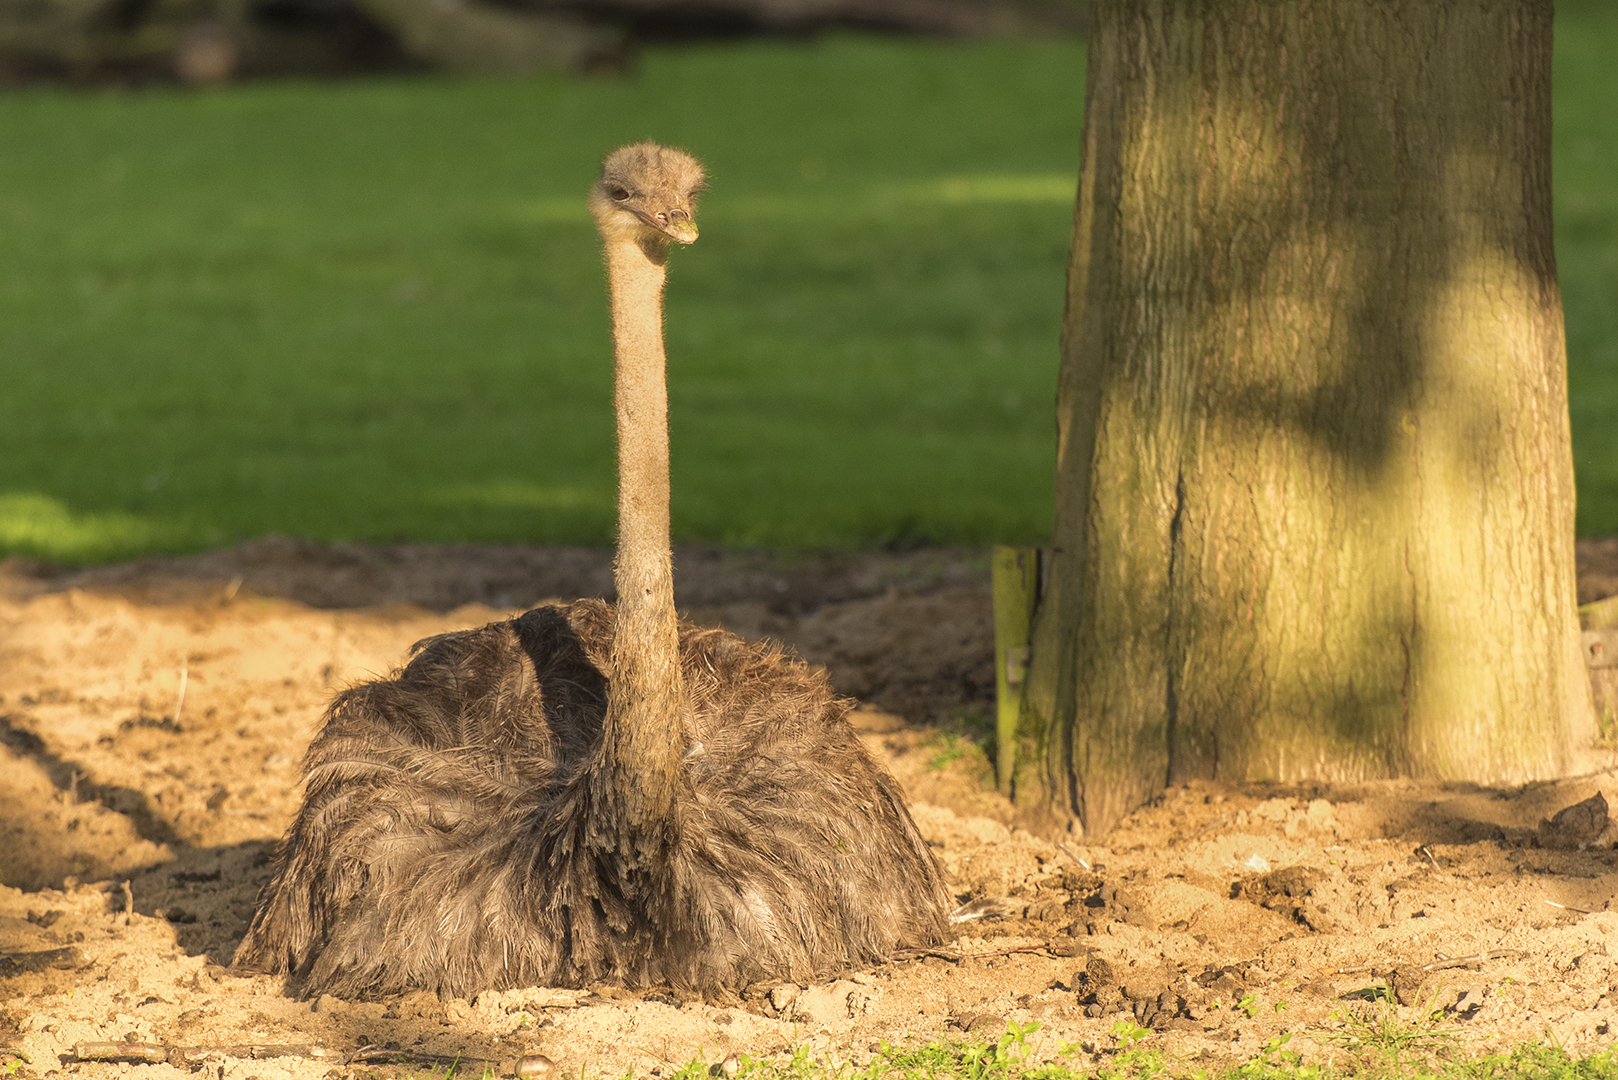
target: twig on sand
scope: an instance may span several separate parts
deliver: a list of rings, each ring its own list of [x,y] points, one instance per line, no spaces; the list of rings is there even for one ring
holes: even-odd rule
[[[183,659],[179,671],[177,699],[171,722],[177,729],[180,724],[181,714],[185,700],[188,680],[188,661]]]
[[[1542,899],[1543,903],[1560,909],[1586,915],[1590,915],[1594,913],[1584,909],[1576,908],[1546,899]]]
[[[125,904],[125,926],[130,925],[134,908],[131,884],[130,880],[125,880],[121,887]]]
[[[315,1044],[241,1044],[189,1046],[134,1042],[88,1042],[75,1044],[68,1058],[78,1062],[122,1062],[138,1064],[171,1064],[177,1067],[188,1067],[200,1064],[211,1057],[249,1059],[291,1057],[345,1064],[399,1064],[439,1069],[491,1071],[501,1075],[515,1075],[523,1059],[492,1060],[456,1055],[443,1055],[366,1046],[347,1053]]]
[[[1427,972],[1474,965],[1495,959],[1506,959],[1520,957],[1521,951],[1512,949],[1492,949],[1468,956],[1437,961],[1416,968],[1417,971]]]
[[[1059,850],[1071,858],[1081,867],[1087,871],[1093,871],[1092,865],[1084,859],[1079,856],[1061,842],[1057,841],[1055,845]]]
[[[1490,960],[1515,958],[1521,955],[1520,950],[1510,949],[1488,949],[1479,953],[1467,956],[1440,960],[1428,964],[1406,969],[1417,972],[1429,972],[1467,966],[1479,965]],[[1387,970],[1387,964],[1366,964],[1352,967],[1337,968],[1328,973],[1334,975],[1344,975],[1371,972],[1375,973]],[[1394,965],[1394,970],[1399,970],[1398,965]]]
[[[898,949],[889,956],[891,961],[898,962],[933,957],[956,963],[965,961],[1005,957],[1016,954],[1044,953],[1049,952],[1059,956],[1073,955],[1077,950],[1062,943],[1053,942],[1041,945],[1014,946],[1003,949],[971,953],[941,948],[930,947]]]
[[[897,950],[890,955],[890,960],[896,962],[927,958],[937,958],[956,963],[966,959],[965,955],[957,951],[931,947],[901,949]]]
[[[313,1044],[254,1044],[181,1047],[164,1044],[115,1041],[111,1042],[86,1042],[75,1044],[67,1057],[79,1062],[121,1062],[155,1064],[169,1063],[179,1066],[197,1064],[212,1056],[253,1059],[279,1057],[299,1057],[320,1060],[344,1060],[343,1054]]]

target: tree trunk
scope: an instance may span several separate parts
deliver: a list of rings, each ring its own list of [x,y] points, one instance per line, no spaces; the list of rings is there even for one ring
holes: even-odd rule
[[[1085,129],[1058,394],[1057,511],[1051,579],[1036,627],[1024,725],[1037,745],[1018,797],[1098,834],[1174,780],[1334,780],[1419,775],[1499,784],[1561,774],[1594,729],[1575,612],[1572,475],[1562,320],[1550,230],[1550,0],[1097,0],[1090,48]]]

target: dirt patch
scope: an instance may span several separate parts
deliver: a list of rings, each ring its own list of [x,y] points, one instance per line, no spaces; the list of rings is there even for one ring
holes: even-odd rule
[[[344,1054],[366,1045],[508,1062],[524,1052],[546,1053],[570,1073],[664,1075],[696,1055],[780,1053],[798,1041],[858,1061],[885,1039],[986,1036],[1037,1018],[1042,1054],[1069,1045],[1081,1064],[1113,1045],[1108,1033],[1122,1018],[1148,1026],[1174,1052],[1215,1062],[1254,1056],[1279,1031],[1299,1032],[1287,1048],[1325,1057],[1355,994],[1388,979],[1407,1008],[1430,999],[1458,1033],[1481,1042],[1556,1037],[1572,1052],[1607,1044],[1618,1008],[1618,854],[1541,847],[1572,826],[1540,827],[1558,811],[1599,794],[1618,802],[1613,772],[1510,790],[1411,782],[1283,788],[1175,787],[1097,846],[1058,845],[1010,826],[1010,808],[990,788],[984,756],[958,734],[981,725],[993,704],[987,559],[979,552],[942,550],[784,560],[707,549],[679,551],[680,605],[697,618],[790,643],[867,705],[854,715],[869,745],[889,761],[963,900],[993,898],[949,948],[806,987],[771,987],[737,1003],[528,989],[444,1002],[420,994],[377,1004],[290,1000],[275,980],[224,971],[267,872],[268,851],[296,809],[297,762],[333,689],[395,666],[416,638],[497,618],[550,597],[610,594],[609,556],[585,549],[326,547],[272,539],[202,556],[67,573],[16,561],[0,565],[0,1031],[0,1048],[28,1055],[22,1074],[189,1073],[192,1064],[63,1064],[75,1043],[120,1040],[188,1046],[315,1045]],[[206,1064],[232,1077],[323,1079],[341,1062],[294,1055],[247,1061],[237,1053]],[[1598,599],[1604,572],[1618,585],[1618,542],[1580,544],[1581,600]]]

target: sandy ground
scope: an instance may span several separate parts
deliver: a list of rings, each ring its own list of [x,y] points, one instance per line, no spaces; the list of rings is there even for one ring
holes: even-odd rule
[[[611,565],[600,551],[479,547],[329,548],[272,538],[204,556],[66,573],[14,559],[0,567],[0,1064],[23,1076],[205,1073],[248,1080],[434,1073],[433,1054],[501,1062],[544,1053],[572,1075],[666,1076],[693,1058],[779,1054],[806,1042],[814,1052],[860,1062],[884,1040],[991,1037],[1036,1019],[1035,1051],[1088,1065],[1112,1051],[1121,1020],[1152,1028],[1146,1044],[1210,1064],[1251,1058],[1284,1031],[1308,1061],[1345,1058],[1359,1013],[1386,1007],[1354,998],[1390,972],[1408,1022],[1419,998],[1468,1049],[1546,1038],[1582,1054],[1618,1039],[1618,853],[1541,845],[1540,820],[1598,793],[1618,803],[1618,770],[1509,790],[1420,782],[1286,788],[1174,787],[1100,844],[1057,844],[1013,827],[979,752],[950,732],[980,730],[992,707],[992,630],[984,553],[938,550],[780,562],[705,548],[679,552],[680,605],[694,617],[788,642],[866,704],[854,715],[869,745],[893,767],[961,897],[1008,896],[1004,917],[967,922],[948,948],[808,986],[762,987],[735,1003],[535,989],[444,1001],[422,994],[371,1004],[289,999],[275,979],[225,970],[268,869],[269,851],[297,807],[297,762],[333,689],[395,666],[417,638],[503,616],[549,597],[607,594]],[[75,1046],[108,1040],[205,1049],[147,1064],[74,1061]],[[1581,601],[1618,593],[1618,539],[1581,545]],[[362,1046],[416,1055],[404,1065],[345,1064]]]

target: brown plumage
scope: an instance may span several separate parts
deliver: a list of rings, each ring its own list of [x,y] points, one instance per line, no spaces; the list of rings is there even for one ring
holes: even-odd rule
[[[235,961],[239,966],[287,974],[300,993],[363,997],[421,988],[464,998],[482,989],[541,984],[668,985],[714,994],[771,978],[800,979],[882,959],[898,945],[932,943],[943,935],[949,901],[938,866],[914,827],[894,780],[865,752],[824,675],[778,649],[676,620],[672,600],[661,301],[668,243],[695,241],[694,194],[703,181],[700,165],[682,152],[643,142],[609,155],[590,201],[603,237],[613,301],[619,448],[618,604],[582,600],[420,643],[404,670],[339,694],[305,760],[306,795]]]

